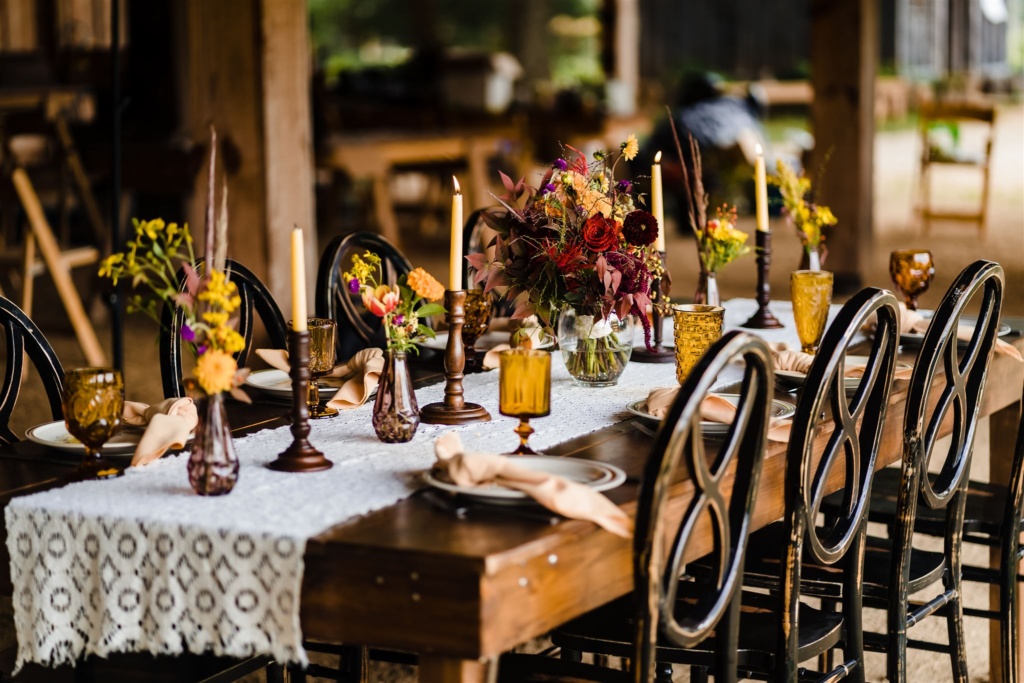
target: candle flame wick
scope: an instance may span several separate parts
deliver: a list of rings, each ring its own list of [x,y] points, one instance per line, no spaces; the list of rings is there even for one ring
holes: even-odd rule
[[[461,194],[461,190],[460,185],[456,177],[454,176],[453,175],[453,180],[455,192],[456,195]]]
[[[757,156],[763,156],[763,149],[761,145],[760,144],[756,144],[755,148]]]
[[[654,163],[656,164],[660,164],[662,155],[662,152],[659,150],[656,154],[654,158]]]

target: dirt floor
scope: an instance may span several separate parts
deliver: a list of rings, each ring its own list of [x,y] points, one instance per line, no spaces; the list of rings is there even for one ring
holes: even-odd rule
[[[876,200],[874,254],[866,283],[889,287],[888,254],[893,248],[926,246],[933,251],[938,272],[931,290],[922,297],[922,307],[933,307],[958,272],[969,263],[983,257],[1001,262],[1007,274],[1005,314],[1024,316],[1024,105],[1013,105],[1000,108],[992,171],[992,188],[986,236],[982,240],[972,225],[936,222],[929,237],[922,234],[913,209],[918,178],[919,139],[914,129],[878,133],[876,144]],[[132,320],[128,333],[126,382],[129,398],[147,401],[159,400],[161,389],[156,363],[156,328],[144,320]],[[980,195],[980,182],[969,170],[943,169],[934,180],[933,195],[954,208],[971,209]],[[799,246],[795,236],[783,219],[773,219],[775,264],[772,274],[772,287],[777,294],[788,291],[788,271],[799,261]],[[673,235],[669,241],[668,262],[675,277],[675,294],[686,297],[695,285],[697,272],[692,240]],[[988,681],[988,623],[967,619],[971,681]],[[752,259],[732,265],[720,277],[723,299],[753,296],[755,277]],[[29,379],[14,417],[15,432],[49,418],[36,383]],[[948,659],[935,654],[910,654],[911,681],[951,681]],[[417,253],[418,263],[437,273],[444,273],[448,261],[445,245],[420,243],[414,235],[407,236],[406,251]],[[65,326],[48,325],[44,330],[66,368],[83,364],[83,358]],[[974,478],[987,478],[987,423],[978,433]],[[413,680],[408,670],[380,665],[374,668],[374,682]],[[940,622],[932,618],[914,629],[914,636],[944,642],[945,631]],[[868,654],[868,680],[884,681],[884,659]],[[971,587],[965,593],[968,604],[987,604],[987,590]],[[986,560],[984,551],[967,550],[966,562],[982,563]],[[980,131],[966,127],[962,133],[965,146],[978,139]],[[882,630],[885,622],[881,615],[869,615],[868,628]],[[753,218],[740,219],[740,229],[753,231]],[[10,642],[11,632],[0,625],[0,639]],[[104,322],[98,323],[101,340],[108,336]],[[97,319],[103,321],[101,306],[96,305]],[[678,680],[688,680],[682,671]]]

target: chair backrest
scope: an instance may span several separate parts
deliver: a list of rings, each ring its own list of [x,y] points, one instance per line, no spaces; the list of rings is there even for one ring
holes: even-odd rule
[[[353,294],[346,288],[343,275],[350,265],[351,256],[370,251],[381,257],[384,280],[390,284],[395,284],[400,276],[407,274],[413,269],[410,262],[393,244],[383,237],[374,233],[360,231],[336,237],[329,243],[322,255],[318,269],[315,306],[318,317],[332,319],[337,322],[337,356],[340,362],[346,360],[358,351],[373,346],[384,348],[386,342],[381,319],[363,308],[359,294]]]
[[[777,680],[796,682],[798,673],[798,618],[802,560],[808,555],[820,564],[833,565],[845,560],[843,608],[847,626],[847,651],[863,652],[860,622],[865,537],[867,526],[867,509],[895,368],[899,335],[897,301],[891,292],[868,287],[850,299],[827,329],[797,402],[788,449],[784,494],[786,507],[784,522],[786,543],[780,569],[782,602]],[[877,324],[863,375],[852,397],[848,397],[845,380],[848,349],[870,317],[876,317]],[[843,509],[822,528],[818,524],[823,498],[837,490],[843,491]],[[819,416],[829,407],[833,429],[830,433],[819,424]],[[840,464],[843,472],[841,487],[837,487]]]
[[[632,680],[645,682],[653,679],[655,646],[659,631],[666,640],[687,648],[703,641],[720,624],[717,646],[716,680],[735,681],[739,596],[746,548],[769,423],[773,378],[769,350],[763,341],[746,333],[732,332],[725,335],[708,350],[683,384],[656,438],[641,481],[634,544],[634,572],[637,625]],[[701,429],[701,402],[728,363],[742,357],[746,365],[736,416],[714,459],[707,457]],[[705,598],[682,617],[675,610],[678,583],[689,542],[698,530],[706,512],[714,522],[717,568],[706,580]],[[693,498],[678,524],[668,512],[669,493],[682,462],[694,487]]]
[[[231,280],[236,285],[242,302],[239,311],[238,331],[243,336],[245,343],[244,349],[235,356],[240,367],[246,365],[252,341],[254,325],[254,310],[263,322],[273,348],[287,348],[287,324],[281,311],[269,290],[255,274],[238,262],[228,259],[226,265]],[[184,314],[180,308],[164,306],[162,312],[160,342],[160,355],[161,373],[165,397],[180,397],[185,395],[183,377],[181,328],[184,321]],[[185,291],[186,281],[184,270],[179,270],[178,275],[180,291]],[[199,259],[197,263],[201,266],[203,259]]]
[[[1020,559],[1022,519],[1024,515],[1024,411],[1021,411],[1007,494],[1004,507],[1001,531],[1001,553],[999,565],[1002,577],[1000,587],[1000,599],[1004,609],[1008,609],[1008,613],[1004,614],[1001,626],[1004,634],[1015,633],[1020,611],[1018,600],[1018,568]],[[1017,671],[1019,656],[1016,647],[1006,646],[1018,639],[1003,636],[1002,661],[1003,671]]]
[[[53,420],[62,419],[62,396],[63,368],[52,348],[39,329],[21,309],[8,299],[0,297],[0,324],[4,329],[6,344],[6,360],[3,384],[0,393],[0,445],[8,445],[20,440],[11,430],[9,424],[20,392],[24,375],[24,359],[26,354],[38,373],[45,389]]]

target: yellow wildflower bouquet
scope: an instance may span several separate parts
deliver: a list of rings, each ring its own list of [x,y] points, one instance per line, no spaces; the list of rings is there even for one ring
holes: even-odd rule
[[[444,286],[422,268],[417,268],[399,278],[397,284],[391,286],[384,284],[380,256],[367,250],[363,255],[354,255],[352,268],[343,275],[350,294],[361,294],[364,306],[371,313],[382,318],[386,336],[388,350],[401,351],[417,350],[415,343],[426,338],[434,338],[436,333],[432,329],[420,322],[430,316],[445,313],[444,306],[433,301],[441,299],[445,291]]]
[[[702,269],[705,273],[717,273],[721,268],[751,251],[746,245],[748,235],[736,228],[736,209],[724,204],[716,210],[716,218],[709,220],[705,229],[694,230],[696,236],[699,256]]]
[[[160,323],[160,305],[179,306],[185,315],[180,334],[196,356],[195,372],[198,383],[208,395],[227,391],[240,400],[248,402],[246,394],[238,389],[249,370],[238,370],[234,355],[243,350],[245,341],[235,328],[236,317],[241,301],[237,288],[223,268],[210,267],[201,277],[193,247],[193,239],[187,224],[167,223],[161,219],[142,221],[134,219],[135,234],[125,251],[112,254],[101,263],[98,275],[111,279],[115,285],[122,280],[129,280],[132,287],[144,290],[132,295],[128,301],[128,312],[142,312]],[[176,271],[180,265],[186,274],[186,285],[183,292],[179,287]]]
[[[818,249],[825,240],[823,227],[836,225],[838,221],[828,206],[818,205],[806,199],[811,190],[811,181],[803,174],[797,175],[794,170],[780,159],[777,163],[777,175],[770,178],[770,182],[778,186],[783,199],[784,208],[797,231],[805,250],[809,253]]]

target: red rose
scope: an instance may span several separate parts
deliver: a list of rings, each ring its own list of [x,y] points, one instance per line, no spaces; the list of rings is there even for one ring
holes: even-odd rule
[[[588,247],[596,252],[603,252],[619,245],[620,223],[611,219],[605,218],[603,214],[597,214],[586,221],[583,227],[583,238]]]

